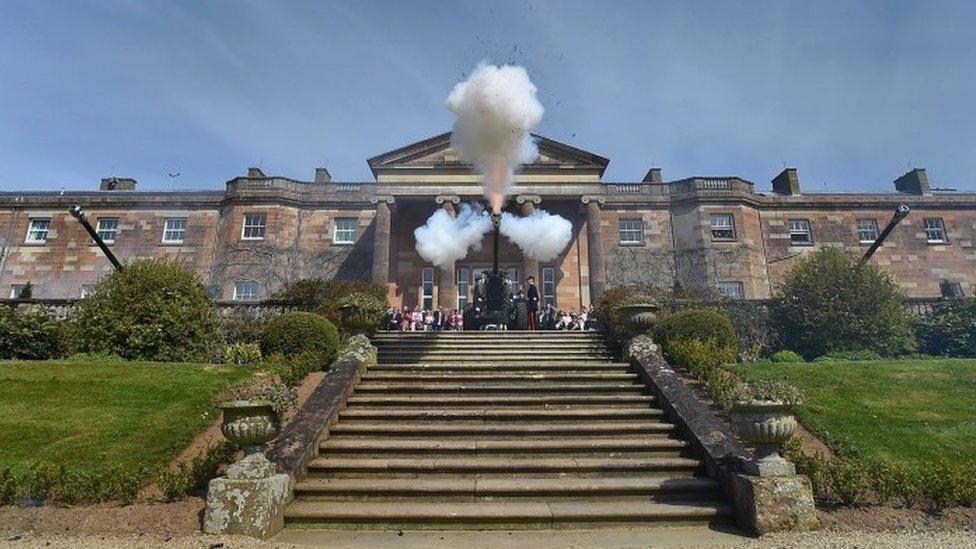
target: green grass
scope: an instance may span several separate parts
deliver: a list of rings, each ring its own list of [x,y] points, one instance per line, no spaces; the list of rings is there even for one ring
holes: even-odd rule
[[[976,360],[933,359],[929,360],[890,360],[861,362],[789,363],[738,365],[733,369],[751,379],[785,378],[805,391],[808,400],[798,408],[798,416],[804,425],[837,450],[864,458],[877,457],[913,461],[941,458],[957,462],[976,456]]]
[[[0,470],[8,467],[21,472],[32,462],[59,464],[76,471],[95,472],[117,467],[131,470],[162,467],[179,454],[195,436],[215,420],[219,413],[210,404],[211,396],[230,382],[246,377],[250,372],[242,368],[212,365],[99,361],[0,361]]]

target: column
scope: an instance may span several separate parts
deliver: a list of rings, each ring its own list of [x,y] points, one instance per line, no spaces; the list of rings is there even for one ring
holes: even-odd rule
[[[374,219],[374,236],[372,266],[372,282],[387,285],[389,281],[389,270],[391,215],[390,206],[393,202],[393,197],[380,197],[373,199],[376,203],[376,213]]]
[[[453,262],[448,265],[442,267],[438,269],[438,297],[437,301],[438,307],[445,309],[447,311],[458,307],[458,294],[455,263]],[[460,198],[456,196],[438,196],[434,199],[452,218],[456,215],[455,205],[460,203]]]
[[[595,197],[583,197],[582,200],[586,207],[587,221],[587,240],[590,298],[590,304],[595,303],[602,294],[606,283],[604,256],[604,250],[602,236],[600,199]]]
[[[521,282],[523,288],[526,287],[524,282],[529,276],[533,276],[536,280],[537,287],[541,289],[541,283],[539,271],[539,261],[523,255],[522,272],[522,280],[517,282]],[[516,202],[521,205],[521,214],[526,217],[532,215],[535,211],[535,205],[541,202],[541,197],[537,196],[531,196],[521,195],[516,197]]]

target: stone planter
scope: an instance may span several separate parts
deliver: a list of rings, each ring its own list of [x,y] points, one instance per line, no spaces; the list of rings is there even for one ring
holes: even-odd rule
[[[658,309],[658,305],[651,303],[642,303],[618,306],[616,310],[622,322],[632,334],[637,335],[647,333],[653,326],[656,319],[655,311]]]
[[[368,314],[354,306],[347,305],[339,307],[342,318],[343,328],[353,334],[359,334],[370,335],[375,332],[378,326],[378,322]]]
[[[731,409],[731,417],[734,428],[744,441],[755,448],[755,458],[746,464],[746,473],[758,476],[779,476],[795,474],[795,466],[779,455],[779,449],[795,432],[797,425],[792,405],[784,402],[763,400],[737,401]]]
[[[266,443],[274,439],[279,433],[281,429],[281,420],[279,415],[269,404],[246,401],[231,401],[220,405],[223,415],[221,431],[228,440],[242,448],[247,456],[261,453]]]

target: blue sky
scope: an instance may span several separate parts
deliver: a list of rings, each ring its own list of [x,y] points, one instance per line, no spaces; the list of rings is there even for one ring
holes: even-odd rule
[[[337,180],[371,180],[365,158],[449,130],[452,120],[443,100],[480,59],[523,64],[537,85],[546,113],[538,132],[611,158],[606,181],[638,181],[652,164],[663,168],[665,180],[695,175],[741,175],[764,189],[785,164],[797,166],[804,190],[893,190],[892,180],[912,166],[926,166],[932,185],[976,191],[976,50],[972,38],[976,2],[596,2],[392,2],[232,2],[4,0],[0,14],[0,190],[91,189],[107,174],[135,177],[143,188],[170,188],[169,172],[182,172],[176,188],[218,188],[253,164],[268,173],[309,180],[315,166],[326,165]]]

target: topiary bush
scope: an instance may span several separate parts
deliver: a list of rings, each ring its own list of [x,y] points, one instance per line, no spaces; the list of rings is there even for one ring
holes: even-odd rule
[[[946,300],[935,304],[929,314],[922,317],[917,321],[916,328],[920,352],[932,355],[959,357],[976,357],[976,298]]]
[[[174,261],[163,259],[143,259],[127,264],[123,270],[114,272],[101,281],[93,294],[78,304],[78,313],[74,323],[74,332],[80,352],[91,353],[110,353],[132,360],[172,361],[204,361],[210,358],[208,350],[215,323],[214,309],[198,276]]]
[[[737,346],[737,335],[729,317],[715,310],[692,308],[682,310],[667,316],[660,320],[655,330],[655,338],[663,347],[666,355],[670,342],[681,340],[691,340],[704,341],[713,340],[718,346],[730,349],[735,353]]]
[[[779,288],[773,309],[773,318],[783,346],[793,349],[809,359],[839,350],[866,349],[888,356],[912,352],[916,348],[911,314],[898,287],[884,271],[872,264],[858,266],[856,258],[847,251],[826,247],[814,252],[799,260]]]
[[[804,358],[797,353],[791,350],[782,350],[776,352],[770,357],[772,362],[777,363],[800,363],[805,362]]]
[[[43,360],[64,357],[68,352],[67,334],[64,324],[55,320],[44,310],[29,312],[0,306],[0,359],[22,359]]]
[[[335,359],[339,346],[339,334],[334,324],[320,315],[307,312],[290,312],[282,315],[270,321],[261,340],[261,349],[263,356],[280,355],[287,360],[307,352],[313,353],[318,360],[320,369],[324,369]]]

